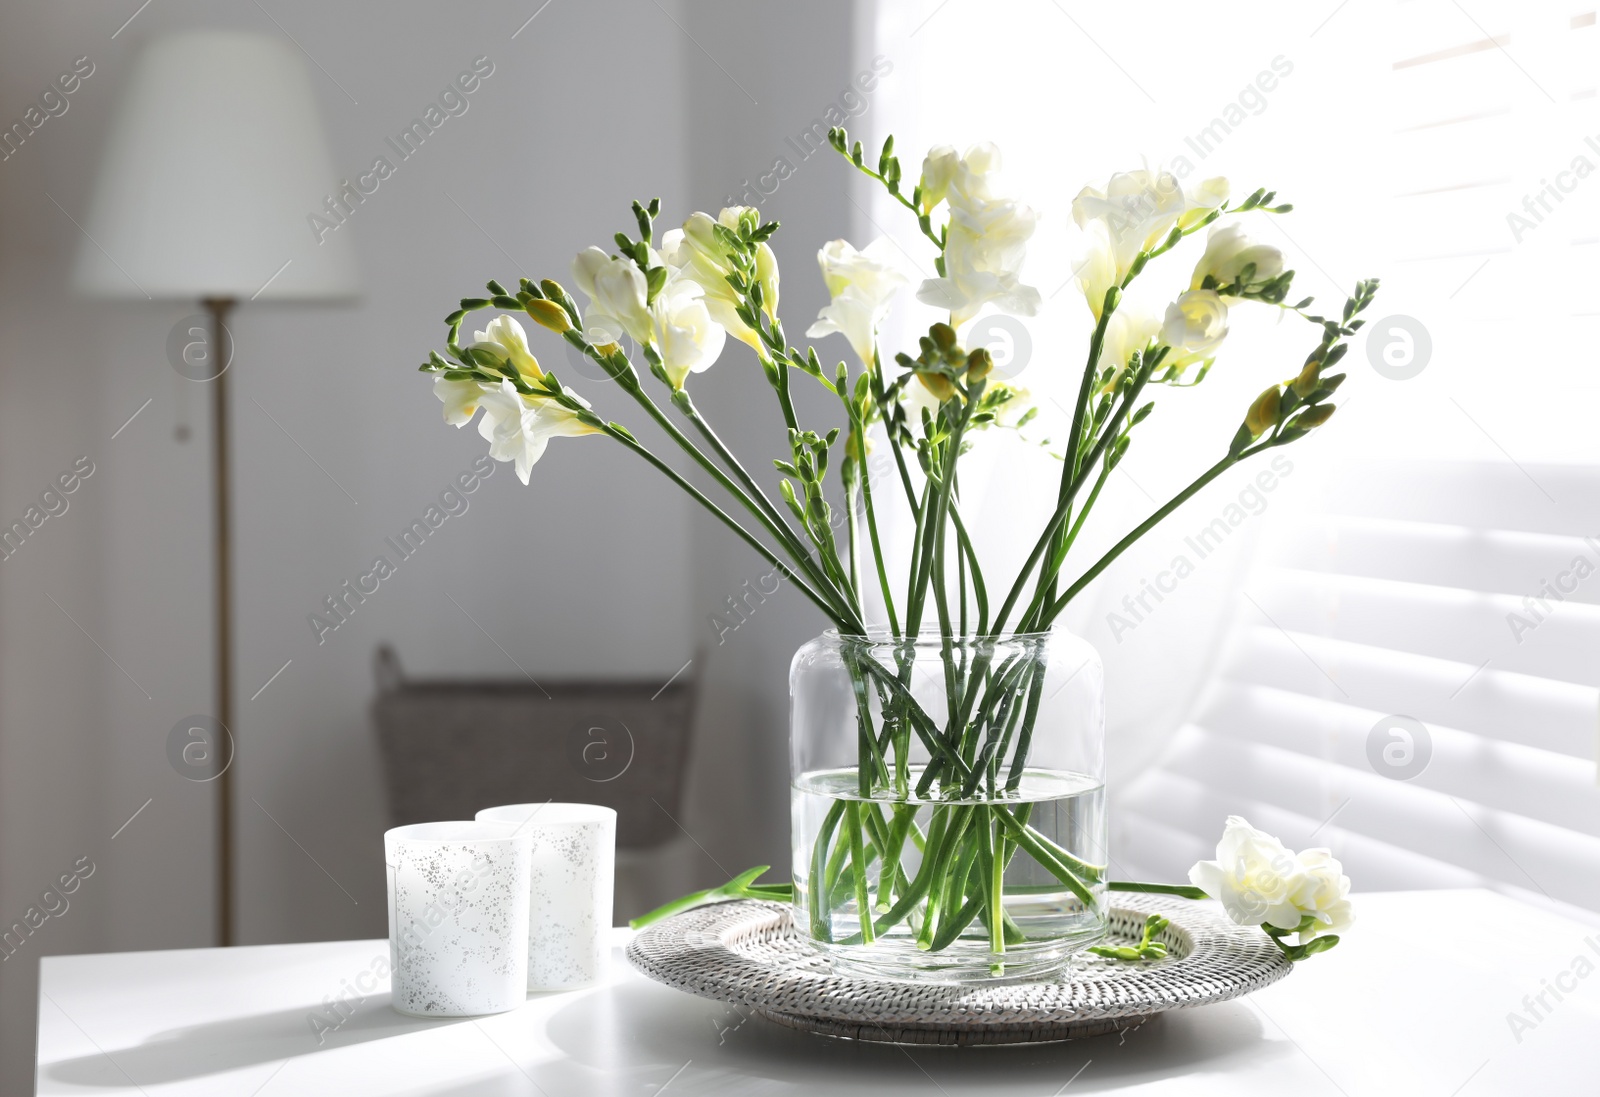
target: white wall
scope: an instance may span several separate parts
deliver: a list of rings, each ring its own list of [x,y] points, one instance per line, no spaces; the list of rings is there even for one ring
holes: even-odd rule
[[[786,660],[821,621],[782,593],[718,647],[709,614],[759,565],[661,480],[598,439],[555,441],[528,489],[504,466],[340,629],[319,645],[306,618],[484,449],[474,432],[448,430],[416,362],[442,341],[441,316],[488,277],[565,275],[572,252],[629,226],[628,201],[660,193],[674,220],[695,206],[715,209],[736,181],[763,168],[849,81],[850,3],[803,11],[728,4],[665,5],[681,29],[651,2],[553,3],[511,39],[536,5],[269,4],[281,31],[254,4],[162,1],[111,38],[136,5],[9,6],[0,17],[0,119],[19,115],[73,59],[88,55],[97,67],[82,89],[0,169],[0,512],[8,522],[80,454],[97,470],[15,557],[0,564],[0,920],[11,922],[82,855],[97,871],[0,971],[0,1090],[22,1093],[31,1067],[37,956],[51,953],[207,945],[212,929],[212,788],[182,780],[165,761],[165,735],[179,718],[211,708],[208,390],[176,377],[164,344],[187,304],[88,305],[68,292],[70,262],[114,103],[141,42],[165,30],[205,24],[292,34],[309,53],[337,167],[355,173],[472,58],[486,53],[497,66],[464,115],[449,122],[338,230],[355,237],[366,293],[354,307],[242,307],[233,325],[237,602],[239,927],[243,943],[382,935],[382,797],[366,715],[372,646],[391,640],[413,671],[517,675],[494,641],[534,675],[612,674],[667,678],[701,645],[711,652],[686,826],[710,854],[692,869],[696,881],[785,853]],[[780,244],[790,331],[799,334],[822,302],[813,248],[846,229],[841,164],[811,162],[763,209],[789,222]],[[739,348],[717,368],[731,384],[701,401],[737,445],[777,453],[779,424],[754,362]],[[636,422],[602,385],[567,376],[605,411]],[[638,58],[633,74],[607,73],[622,54]],[[294,661],[255,701],[249,698],[289,659]]]

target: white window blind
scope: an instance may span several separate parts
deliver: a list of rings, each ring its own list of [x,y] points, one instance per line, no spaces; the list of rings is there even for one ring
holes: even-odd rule
[[[1600,471],[1572,466],[1396,462],[1350,463],[1319,494],[1316,508],[1276,521],[1243,587],[1226,652],[1212,686],[1158,764],[1117,799],[1118,859],[1163,876],[1182,872],[1211,839],[1206,826],[1222,814],[1241,813],[1293,843],[1331,844],[1364,889],[1480,885],[1600,910],[1600,798],[1595,761],[1600,672]],[[1427,730],[1406,742],[1386,721],[1397,714],[1412,717]]]

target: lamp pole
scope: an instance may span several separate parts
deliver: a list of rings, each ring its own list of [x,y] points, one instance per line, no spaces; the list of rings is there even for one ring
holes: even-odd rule
[[[201,302],[210,316],[212,352],[221,368],[211,380],[213,388],[213,427],[215,626],[215,697],[222,738],[214,748],[223,753],[223,766],[217,778],[217,937],[221,947],[234,944],[233,894],[234,876],[233,847],[233,763],[237,752],[234,736],[232,642],[232,572],[229,443],[230,412],[227,377],[233,350],[226,320],[236,301],[228,297],[207,298]]]

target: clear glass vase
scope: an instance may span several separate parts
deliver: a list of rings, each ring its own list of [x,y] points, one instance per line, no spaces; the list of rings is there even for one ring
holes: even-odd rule
[[[982,983],[1047,977],[1107,933],[1103,669],[1094,647],[1070,633],[1004,634],[991,638],[844,636],[831,631],[799,648],[791,667],[792,877],[795,883],[795,924],[846,973],[872,978]]]

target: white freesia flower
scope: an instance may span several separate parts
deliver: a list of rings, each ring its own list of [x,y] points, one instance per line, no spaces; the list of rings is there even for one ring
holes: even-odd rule
[[[1000,169],[1000,153],[993,144],[974,145],[951,171],[945,196],[950,212],[945,251],[945,277],[923,281],[917,295],[921,302],[948,310],[955,328],[974,317],[987,304],[994,304],[1000,311],[1021,316],[1035,316],[1043,302],[1036,288],[1020,283],[1020,270],[1039,215],[1021,202],[993,195],[992,178]]]
[[[1214,290],[1196,290],[1186,291],[1167,307],[1161,331],[1161,341],[1173,349],[1162,365],[1180,370],[1188,365],[1214,358],[1228,332],[1228,306]]]
[[[473,349],[487,349],[498,358],[506,360],[525,381],[531,383],[542,378],[544,373],[529,348],[524,330],[514,317],[503,314],[490,321],[485,330],[474,332]]]
[[[832,299],[818,314],[818,319],[806,332],[808,337],[817,338],[836,332],[845,335],[861,362],[869,367],[873,359],[877,330],[894,296],[908,281],[895,260],[892,242],[881,236],[860,252],[843,239],[831,241],[819,251],[818,257],[824,280]]]
[[[1102,370],[1109,366],[1114,367],[1115,371],[1105,388],[1114,388],[1127,369],[1130,360],[1136,352],[1143,351],[1161,331],[1163,326],[1154,315],[1136,305],[1123,304],[1107,323],[1098,366]]]
[[[726,332],[713,318],[703,297],[703,288],[689,278],[680,276],[669,279],[651,306],[654,345],[662,360],[663,367],[674,389],[681,389],[689,372],[702,372],[715,362],[723,350]]]
[[[1231,192],[1231,184],[1227,178],[1218,176],[1202,180],[1193,188],[1186,192],[1186,209],[1179,219],[1179,226],[1187,229],[1199,223],[1213,210],[1221,208],[1226,202]]]
[[[1103,222],[1091,221],[1081,230],[1078,253],[1074,260],[1074,278],[1097,322],[1101,318],[1107,291],[1121,281],[1108,229]]]
[[[1157,247],[1188,209],[1188,202],[1180,184],[1171,173],[1138,170],[1113,174],[1104,190],[1086,186],[1073,201],[1073,217],[1079,227],[1086,230],[1091,223],[1100,223],[1104,228],[1118,283],[1125,279],[1139,253]],[[1098,314],[1099,302],[1091,301],[1091,306]]]
[[[1214,225],[1209,233],[1206,248],[1193,273],[1191,289],[1199,289],[1208,275],[1219,285],[1228,286],[1241,276],[1246,266],[1255,266],[1248,285],[1254,285],[1272,280],[1283,272],[1284,256],[1278,248],[1270,245],[1253,242],[1238,223],[1232,223],[1225,226]]]
[[[1256,926],[1266,924],[1283,931],[1296,931],[1307,915],[1315,919],[1312,925],[1298,934],[1295,944],[1303,945],[1317,937],[1341,932],[1355,921],[1349,897],[1350,880],[1327,848],[1313,848],[1294,855],[1277,839],[1250,826],[1245,819],[1232,815],[1226,822],[1215,861],[1202,861],[1190,868],[1189,881],[1222,903],[1229,916],[1238,924]]]
[[[764,353],[759,334],[740,319],[735,311],[740,302],[739,296],[726,279],[733,269],[726,246],[716,238],[715,228],[719,224],[726,229],[737,231],[739,219],[750,207],[727,207],[714,219],[704,212],[693,212],[681,229],[670,230],[662,237],[662,248],[667,263],[676,271],[700,285],[704,292],[704,302],[713,319],[730,333],[760,353]],[[763,310],[770,319],[776,319],[779,296],[779,273],[775,255],[765,242],[756,246],[755,274],[762,287]]]
[[[1341,933],[1354,922],[1353,906],[1347,897],[1351,886],[1350,878],[1343,874],[1341,863],[1325,847],[1303,850],[1296,858],[1299,871],[1298,881],[1291,893],[1291,899],[1302,914],[1316,916],[1316,923],[1299,934],[1296,944],[1304,944],[1319,936]]]
[[[490,456],[496,460],[514,462],[517,475],[524,485],[528,485],[532,466],[540,459],[550,438],[557,436],[578,436],[597,432],[597,428],[583,423],[576,413],[550,399],[523,395],[507,380],[496,386],[484,385],[480,402],[486,412],[479,423],[479,434],[490,442]]]
[[[483,383],[472,379],[449,380],[442,373],[435,377],[434,392],[443,404],[443,414],[446,423],[459,428],[469,422],[479,409],[485,387]]]
[[[575,282],[592,301],[584,316],[586,333],[593,344],[600,345],[619,342],[624,333],[640,343],[647,342],[651,334],[651,322],[647,306],[648,287],[644,274],[632,260],[610,257],[600,248],[592,246],[578,253],[573,261],[572,271]]]
[[[1216,861],[1200,861],[1189,870],[1190,882],[1221,902],[1231,919],[1238,924],[1250,926],[1269,924],[1280,930],[1290,931],[1298,929],[1303,913],[1295,901],[1296,890],[1302,883],[1298,862],[1279,840],[1251,826],[1240,816],[1229,816],[1218,845]]]
[[[961,158],[955,148],[949,145],[938,145],[931,149],[924,159],[920,184],[921,192],[921,206],[924,212],[930,212],[946,197],[952,180],[961,162]]]

